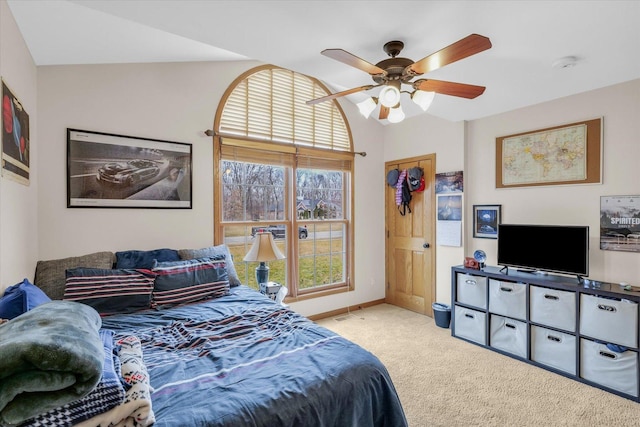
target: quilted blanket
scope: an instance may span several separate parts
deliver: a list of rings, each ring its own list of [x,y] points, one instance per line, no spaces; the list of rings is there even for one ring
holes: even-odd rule
[[[18,424],[37,415],[84,397],[94,389],[101,378],[104,362],[104,349],[99,333],[101,322],[99,314],[92,308],[84,304],[67,301],[52,301],[41,305],[0,326],[0,425],[9,426]]]

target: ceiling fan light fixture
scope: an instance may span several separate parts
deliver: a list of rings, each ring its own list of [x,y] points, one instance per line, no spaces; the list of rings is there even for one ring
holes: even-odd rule
[[[365,118],[369,118],[371,114],[376,107],[377,105],[377,101],[376,99],[372,97],[368,97],[368,98],[361,102],[357,104],[359,111]]]
[[[389,112],[389,114],[387,118],[390,123],[398,123],[404,120],[405,116],[405,114],[402,110],[401,106],[397,106],[396,108],[391,108]]]
[[[382,89],[379,94],[379,101],[383,106],[391,108],[398,104],[400,100],[400,92],[399,88],[393,85],[389,84]]]
[[[411,95],[412,101],[420,107],[425,112],[430,106],[435,96],[435,92],[426,91],[420,90],[415,90]]]

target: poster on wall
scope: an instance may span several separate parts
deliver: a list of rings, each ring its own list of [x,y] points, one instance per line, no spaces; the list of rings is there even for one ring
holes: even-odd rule
[[[435,188],[436,194],[453,193],[463,193],[463,171],[455,171],[453,172],[437,173],[435,176],[435,182],[436,180]]]
[[[437,245],[450,246],[460,247],[462,243],[462,195],[437,195]]]
[[[72,129],[67,129],[67,207],[152,208],[192,208],[192,144]]]
[[[3,78],[2,80],[2,176],[13,180],[25,185],[29,185],[30,163],[29,116],[16,96],[8,87]]]
[[[634,196],[601,196],[600,231],[600,249],[605,250],[632,252],[640,252],[640,195]]]

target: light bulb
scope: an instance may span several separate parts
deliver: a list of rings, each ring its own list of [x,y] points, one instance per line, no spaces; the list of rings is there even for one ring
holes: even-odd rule
[[[391,108],[398,104],[400,100],[400,92],[398,88],[391,85],[387,85],[380,91],[379,96],[379,101],[383,106]]]
[[[401,106],[398,106],[398,107],[390,109],[389,113],[387,118],[390,123],[398,123],[405,119],[405,114],[402,110]]]
[[[415,90],[411,96],[411,98],[424,112],[428,109],[432,102],[435,96],[435,92],[430,92],[419,90]]]
[[[376,107],[377,104],[373,98],[370,97],[357,104],[359,110],[362,115],[366,118],[368,118]]]

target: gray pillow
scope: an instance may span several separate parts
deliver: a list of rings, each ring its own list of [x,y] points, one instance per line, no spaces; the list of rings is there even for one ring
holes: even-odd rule
[[[66,270],[81,267],[89,268],[112,269],[115,261],[115,255],[113,252],[103,251],[76,257],[72,257],[54,260],[38,261],[36,267],[34,282],[47,296],[54,300],[59,300],[63,299],[66,281]]]
[[[179,255],[182,260],[186,260],[202,258],[213,258],[219,255],[224,255],[226,258],[226,267],[230,286],[233,287],[242,284],[238,276],[234,265],[232,256],[226,244],[199,249],[182,249],[178,250]]]

